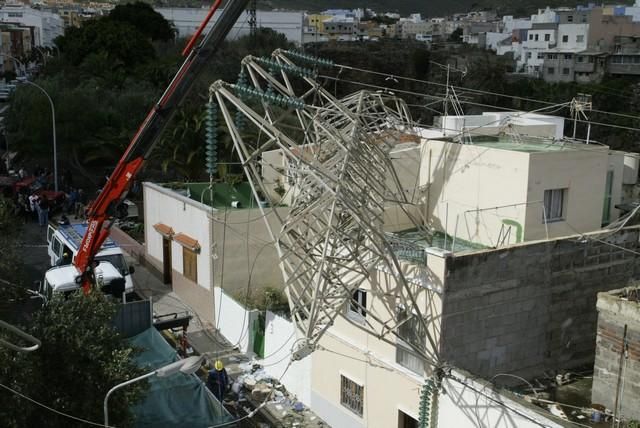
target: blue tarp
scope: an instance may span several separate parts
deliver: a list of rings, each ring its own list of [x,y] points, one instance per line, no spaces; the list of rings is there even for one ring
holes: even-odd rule
[[[145,399],[133,408],[136,421],[134,427],[175,427],[204,428],[230,421],[232,417],[207,389],[205,385],[195,376],[180,373],[164,378],[154,377],[148,378],[150,386]],[[142,353],[137,356],[136,363],[147,370],[152,371],[179,359],[175,351],[155,328],[151,328],[127,340],[134,346],[143,349]]]

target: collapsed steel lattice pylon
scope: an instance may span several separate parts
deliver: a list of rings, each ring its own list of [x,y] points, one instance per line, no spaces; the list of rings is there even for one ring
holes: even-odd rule
[[[276,244],[294,321],[304,336],[293,357],[300,358],[315,349],[324,332],[351,301],[353,293],[380,268],[391,273],[402,290],[396,297],[400,306],[409,307],[425,322],[410,285],[383,231],[384,208],[389,204],[409,205],[388,154],[401,134],[413,134],[411,118],[405,103],[389,93],[361,91],[339,100],[321,86],[315,78],[315,70],[294,63],[295,58],[309,62],[310,57],[278,49],[271,58],[245,57],[239,83],[233,84],[218,81],[211,85],[210,94],[217,102],[255,197],[274,194],[266,185],[262,173],[265,169],[278,167],[263,163],[262,154],[278,148],[286,159],[280,172],[286,175],[292,193],[289,213],[284,218],[273,212],[280,222],[281,230],[274,233],[268,221],[264,221]],[[401,322],[392,315],[383,320],[374,313],[367,313],[365,328],[390,343]],[[425,328],[429,346],[414,350],[431,363],[437,360],[437,346],[428,328]],[[249,122],[253,132],[243,132],[238,125],[238,115]],[[417,227],[421,227],[422,221],[406,211]]]

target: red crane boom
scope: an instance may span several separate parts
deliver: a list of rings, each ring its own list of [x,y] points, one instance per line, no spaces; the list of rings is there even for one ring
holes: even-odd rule
[[[217,50],[247,5],[248,0],[229,0],[219,18],[197,47],[192,49],[197,39],[221,3],[221,0],[216,0],[206,17],[183,52],[187,57],[165,91],[143,121],[107,182],[96,199],[89,206],[87,212],[88,228],[73,263],[81,275],[83,290],[87,293],[94,282],[93,271],[93,259],[108,236],[114,218],[116,206],[125,198],[136,176],[178,107],[186,96],[207,62]]]

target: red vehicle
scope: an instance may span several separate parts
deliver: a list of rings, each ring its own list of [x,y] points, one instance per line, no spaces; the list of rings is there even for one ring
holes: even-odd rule
[[[2,186],[5,181],[7,182],[11,181],[11,194],[16,193],[24,192],[28,194],[35,194],[42,198],[44,197],[48,200],[50,207],[54,210],[63,206],[66,197],[65,193],[61,191],[46,190],[34,175],[20,180],[10,177],[0,177],[0,186]],[[4,186],[3,191],[7,188]],[[10,180],[3,180],[7,178]]]
[[[246,7],[248,0],[229,0],[216,22],[197,47],[193,46],[211,18],[220,5],[221,0],[216,0],[202,23],[183,52],[186,58],[182,65],[157,103],[148,114],[140,126],[107,182],[96,199],[87,208],[87,230],[73,263],[80,274],[83,289],[87,294],[94,282],[92,268],[94,258],[109,234],[109,230],[114,220],[118,204],[124,200],[135,177],[168,123],[200,73],[224,40]]]

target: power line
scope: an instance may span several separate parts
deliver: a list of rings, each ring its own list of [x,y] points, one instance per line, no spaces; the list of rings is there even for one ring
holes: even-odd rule
[[[14,394],[50,411],[65,417],[87,424],[95,426],[105,427],[105,423],[98,423],[83,419],[60,411],[50,407],[31,398],[5,385],[0,383],[0,387],[4,388]],[[114,426],[110,428],[115,428]]]
[[[430,95],[422,93],[372,84],[355,81],[323,75],[325,76],[319,76],[325,78],[332,80],[336,80],[351,84],[383,90],[395,93],[402,93],[422,97],[430,97]],[[637,132],[640,132],[640,128],[637,128],[620,125],[616,125],[599,122],[587,121],[580,119],[576,119],[563,116],[557,116],[567,120],[574,120],[577,122],[612,128],[629,130]],[[520,111],[515,109],[502,107],[479,103],[461,100],[460,103],[480,106],[497,109],[497,110]],[[551,103],[543,102],[551,107],[561,105]]]
[[[342,69],[347,69],[380,76],[385,77],[392,77],[398,79],[442,87],[446,87],[447,85],[443,83],[413,78],[405,76],[396,75],[392,75],[385,73],[340,64],[336,64],[335,67]],[[512,95],[503,94],[491,91],[481,90],[460,86],[450,85],[450,87],[459,90],[477,94],[497,96],[499,97],[550,105],[554,105],[555,103],[548,101]],[[601,110],[590,110],[598,113],[640,120],[640,116],[634,116],[621,113],[610,112]],[[388,89],[395,90],[394,88],[390,88]]]

